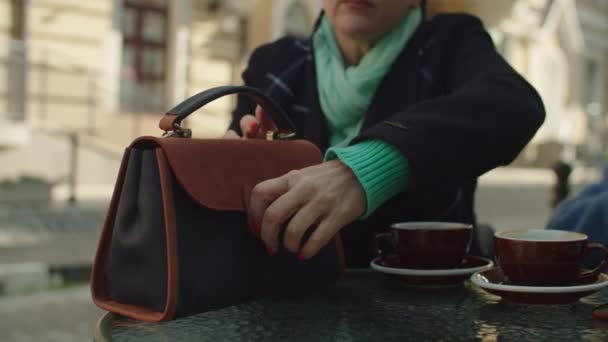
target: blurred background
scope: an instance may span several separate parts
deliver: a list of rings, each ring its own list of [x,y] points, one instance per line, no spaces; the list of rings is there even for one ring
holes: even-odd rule
[[[0,0],[0,341],[50,340],[54,341],[91,340],[95,320],[103,313],[91,304],[87,284],[90,267],[124,147],[138,135],[160,135],[157,123],[163,112],[194,93],[214,86],[241,83],[240,74],[252,48],[286,34],[309,35],[322,3],[315,0]],[[481,178],[477,198],[479,221],[491,224],[495,229],[544,227],[551,211],[557,180],[554,169],[557,162],[567,163],[572,169],[569,179],[572,195],[583,186],[598,179],[606,156],[608,130],[608,0],[429,0],[429,16],[444,12],[470,12],[482,18],[501,54],[541,92],[548,116],[539,133],[511,166],[492,171]],[[225,131],[235,98],[227,97],[213,103],[189,118],[187,123],[197,137],[219,137]]]

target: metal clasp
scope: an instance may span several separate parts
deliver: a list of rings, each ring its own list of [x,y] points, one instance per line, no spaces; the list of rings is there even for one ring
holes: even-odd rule
[[[296,134],[293,132],[285,132],[267,131],[265,137],[267,141],[278,140],[288,140],[295,137]]]
[[[170,137],[187,138],[191,138],[192,136],[192,130],[190,129],[185,128],[181,127],[178,123],[173,123],[174,130],[170,131],[165,131],[163,135],[163,137]]]

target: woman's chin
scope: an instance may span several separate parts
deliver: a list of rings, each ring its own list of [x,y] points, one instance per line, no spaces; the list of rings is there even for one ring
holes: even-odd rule
[[[354,18],[349,18],[346,20],[342,20],[338,25],[337,30],[339,30],[342,35],[350,37],[354,39],[363,39],[377,36],[377,27],[372,23],[368,21]]]

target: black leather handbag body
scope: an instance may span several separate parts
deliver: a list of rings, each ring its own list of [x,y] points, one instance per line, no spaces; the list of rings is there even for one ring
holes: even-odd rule
[[[319,149],[309,141],[282,138],[297,138],[297,133],[286,115],[272,100],[254,88],[229,86],[210,89],[191,97],[168,112],[158,124],[166,132],[165,137],[140,137],[126,148],[100,239],[93,269],[91,283],[93,300],[100,308],[140,320],[155,322],[172,319],[219,308],[275,293],[294,291],[307,287],[335,282],[344,271],[344,257],[339,236],[308,261],[300,261],[292,254],[281,250],[276,256],[268,256],[260,239],[249,232],[246,211],[251,189],[259,182],[280,176],[290,171],[323,162]],[[189,131],[181,127],[181,121],[196,110],[213,100],[228,94],[243,94],[254,100],[272,117],[277,129],[266,134],[269,139],[192,139]]]

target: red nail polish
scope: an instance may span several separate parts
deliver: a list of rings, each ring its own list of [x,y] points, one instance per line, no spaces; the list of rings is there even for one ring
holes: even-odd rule
[[[266,245],[265,244],[267,254],[270,256],[274,256],[276,254],[275,252],[270,246]]]
[[[261,231],[261,225],[259,224],[254,223],[253,228],[254,226],[254,231],[259,234]]]
[[[258,128],[258,123],[254,121],[249,124],[249,129],[252,131],[256,131]]]
[[[302,261],[306,260],[306,257],[302,254],[304,253],[299,252],[301,253],[298,253],[297,258]]]

